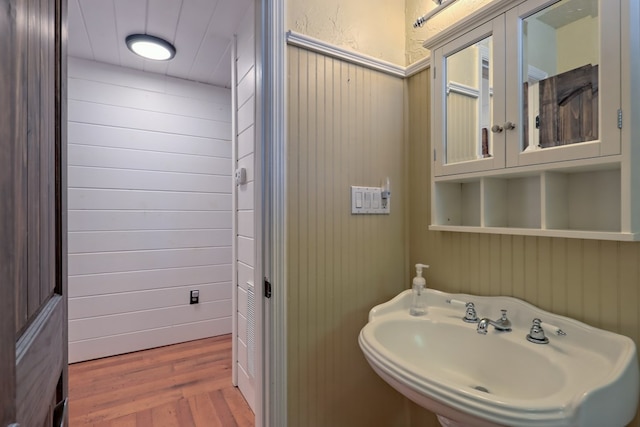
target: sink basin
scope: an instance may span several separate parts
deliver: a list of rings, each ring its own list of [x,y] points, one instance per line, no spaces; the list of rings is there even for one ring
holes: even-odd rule
[[[638,364],[635,343],[627,337],[591,327],[578,321],[547,312],[518,299],[507,297],[483,297],[460,294],[449,294],[429,289],[425,293],[428,303],[426,315],[416,317],[409,314],[412,292],[407,290],[389,301],[370,310],[369,321],[359,334],[359,344],[367,360],[376,373],[397,390],[418,404],[451,421],[472,426],[594,426],[624,426],[634,418],[640,394]],[[507,309],[513,332],[500,332],[490,326],[487,335],[478,334],[474,323],[463,323],[464,307],[448,304],[451,299],[475,303],[479,317],[500,318],[500,309]],[[550,343],[540,345],[526,340],[534,318],[541,318]],[[567,336],[554,336],[551,324],[562,329]]]

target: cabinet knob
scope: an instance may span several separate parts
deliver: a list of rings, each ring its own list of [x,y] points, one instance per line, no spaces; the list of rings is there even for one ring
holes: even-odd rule
[[[500,133],[505,129],[501,126],[496,124],[491,127],[491,131],[494,133]]]
[[[508,121],[504,123],[504,129],[508,130],[512,130],[515,129],[516,126],[515,123]]]

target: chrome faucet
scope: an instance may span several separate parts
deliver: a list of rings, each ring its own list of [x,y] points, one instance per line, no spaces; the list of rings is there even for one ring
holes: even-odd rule
[[[469,302],[465,304],[465,308],[466,306],[465,315],[462,320],[468,323],[475,323],[479,322],[475,308],[474,303],[470,302]]]
[[[531,325],[530,333],[526,335],[526,339],[531,342],[537,344],[546,344],[550,342],[547,336],[546,338],[545,332],[541,325],[542,321],[538,318],[534,318]],[[556,326],[549,324],[545,322],[546,327],[550,329],[558,336],[565,336],[567,335],[563,330]]]
[[[477,317],[477,313],[473,302],[466,302],[454,299],[447,299],[446,301],[448,304],[460,306],[465,306],[465,314],[462,320],[468,323],[475,323],[479,322],[479,318]]]
[[[500,319],[494,321],[488,318],[482,318],[479,322],[477,326],[477,332],[484,335],[487,334],[489,324],[490,325],[494,325],[495,329],[499,331],[510,332],[512,325],[510,321],[507,317],[507,312],[506,308],[501,310],[502,315]]]

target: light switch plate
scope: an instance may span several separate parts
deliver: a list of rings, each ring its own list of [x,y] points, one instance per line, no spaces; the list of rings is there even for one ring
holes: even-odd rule
[[[388,198],[387,201],[386,206],[383,205],[381,197],[383,189],[380,187],[351,186],[351,213],[356,215],[369,214],[377,215],[390,213],[390,201]]]

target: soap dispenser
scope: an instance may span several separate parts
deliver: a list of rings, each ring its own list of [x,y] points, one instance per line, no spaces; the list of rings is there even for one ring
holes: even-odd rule
[[[412,301],[410,309],[410,314],[414,316],[420,316],[426,314],[426,297],[424,293],[426,285],[426,281],[424,277],[422,277],[422,268],[429,268],[429,265],[420,264],[416,264],[416,275],[413,279],[412,288],[413,295],[412,296]]]

